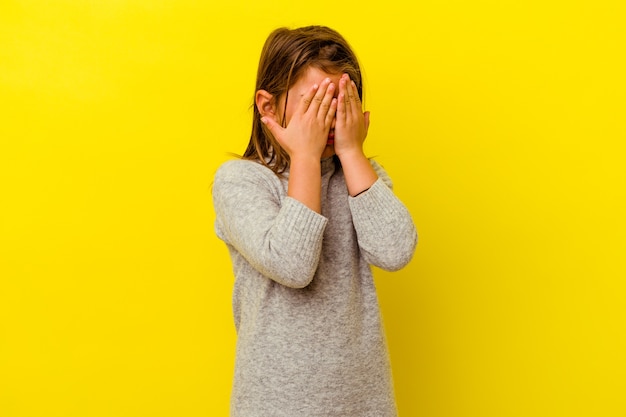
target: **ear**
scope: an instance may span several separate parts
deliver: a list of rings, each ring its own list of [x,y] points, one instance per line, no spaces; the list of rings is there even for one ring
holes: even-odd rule
[[[255,95],[255,104],[261,116],[275,116],[276,112],[274,96],[265,90],[258,90]]]

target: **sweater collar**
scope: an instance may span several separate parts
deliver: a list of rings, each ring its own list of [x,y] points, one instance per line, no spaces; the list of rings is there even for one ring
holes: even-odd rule
[[[324,175],[333,172],[335,169],[335,156],[331,156],[326,158],[321,159],[321,174]]]

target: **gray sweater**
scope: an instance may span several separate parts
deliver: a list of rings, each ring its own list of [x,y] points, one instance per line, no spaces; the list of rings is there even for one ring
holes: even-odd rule
[[[216,215],[215,231],[228,247],[234,270],[233,310],[237,336],[236,360],[231,403],[231,417],[391,417],[397,415],[387,349],[370,264],[386,270],[398,270],[410,261],[418,239],[409,211],[393,194],[388,176],[377,163],[371,162],[379,177],[369,190],[356,197],[349,197],[341,168],[334,158],[322,159],[322,214],[318,214],[286,194],[287,182],[259,163],[242,160],[225,162],[216,173],[213,186],[213,198]]]

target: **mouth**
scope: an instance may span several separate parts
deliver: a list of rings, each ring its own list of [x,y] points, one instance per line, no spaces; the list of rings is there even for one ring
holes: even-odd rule
[[[332,145],[334,144],[334,140],[335,134],[334,136],[334,131],[331,130],[328,135],[327,144],[328,145]]]

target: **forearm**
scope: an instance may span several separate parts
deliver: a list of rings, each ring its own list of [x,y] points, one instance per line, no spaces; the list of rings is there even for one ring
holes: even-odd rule
[[[378,177],[370,162],[361,149],[355,149],[354,151],[340,155],[339,156],[344,174],[349,195],[354,196],[370,188],[376,181]]]
[[[291,159],[287,195],[299,201],[315,212],[321,213],[321,166],[319,157],[302,156]]]
[[[349,199],[353,222],[357,235],[360,249],[367,262],[383,269],[393,271],[401,268],[407,264],[413,255],[417,241],[417,233],[410,214],[405,206],[393,193],[382,178],[371,186],[367,193],[362,196]]]
[[[321,251],[324,230],[328,221],[325,217],[311,210],[295,198],[284,198],[284,184],[271,170],[255,162],[242,160],[233,160],[222,165],[215,175],[212,191],[216,219],[215,228],[218,237],[230,246],[239,254],[255,269],[267,277],[283,285],[296,288],[304,287],[310,283],[317,268]]]

